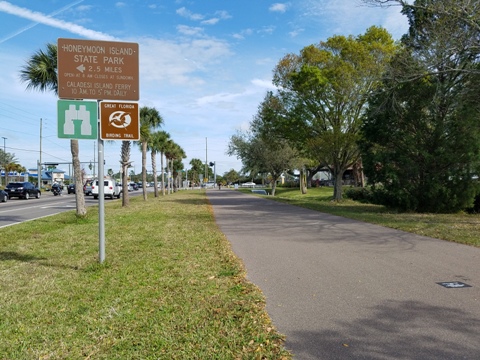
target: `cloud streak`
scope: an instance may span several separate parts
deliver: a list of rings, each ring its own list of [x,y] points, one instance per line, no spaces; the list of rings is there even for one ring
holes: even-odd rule
[[[276,3],[272,5],[271,5],[268,11],[275,12],[285,13],[287,9],[287,4],[281,3]]]
[[[60,20],[55,19],[51,17],[53,15],[47,15],[14,5],[6,1],[0,1],[0,11],[23,18],[34,21],[36,23],[29,27],[25,28],[14,34],[0,41],[3,42],[21,33],[38,24],[41,24],[64,30],[90,39],[103,40],[116,40],[116,38],[105,33],[94,31],[78,25]],[[54,15],[69,8],[80,2],[78,1],[57,11]]]

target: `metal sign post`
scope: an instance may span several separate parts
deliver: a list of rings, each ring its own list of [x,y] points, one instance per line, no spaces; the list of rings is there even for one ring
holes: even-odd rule
[[[99,136],[98,137],[98,181],[99,187],[98,191],[99,201],[99,262],[103,263],[105,259],[105,215],[104,182],[104,143],[100,136],[100,131],[98,131]]]

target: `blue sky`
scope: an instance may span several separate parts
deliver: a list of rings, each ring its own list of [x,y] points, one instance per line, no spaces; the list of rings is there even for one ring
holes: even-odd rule
[[[69,140],[57,138],[57,98],[52,94],[27,91],[19,79],[19,70],[29,57],[48,43],[56,43],[58,38],[134,42],[139,44],[140,80],[140,106],[156,107],[165,121],[163,128],[185,150],[187,157],[184,161],[186,168],[192,157],[216,162],[218,175],[232,169],[241,170],[241,161],[225,154],[230,136],[237,130],[247,128],[266,92],[272,89],[272,71],[279,60],[288,53],[298,53],[303,47],[324,40],[334,35],[359,35],[372,25],[383,26],[397,39],[407,31],[407,22],[397,7],[383,9],[367,7],[359,0],[293,0],[285,2],[262,0],[158,0],[101,1],[22,0],[18,1],[0,1],[0,145],[3,150],[5,136],[6,151],[14,154],[20,163],[27,168],[35,168],[40,152],[40,119],[42,119],[42,162],[71,162]],[[105,169],[119,170],[120,142],[105,143]],[[94,141],[80,140],[80,156],[82,163],[91,161],[96,157]],[[141,152],[134,146],[131,156],[137,173],[141,172]],[[149,158],[147,168],[152,169]],[[68,166],[60,166],[68,172]]]

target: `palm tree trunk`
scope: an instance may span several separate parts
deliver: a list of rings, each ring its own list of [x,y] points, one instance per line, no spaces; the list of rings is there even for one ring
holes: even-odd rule
[[[161,169],[162,175],[161,179],[162,183],[162,195],[165,196],[165,180],[164,171],[165,173],[164,164],[164,155],[162,151],[161,154]]]
[[[147,142],[145,141],[143,142],[142,143],[142,183],[143,197],[145,201],[147,200],[146,181],[146,160],[147,146]]]
[[[156,151],[151,151],[151,155],[152,169],[154,177],[154,196],[157,197],[158,197],[157,179],[156,172]]]
[[[129,205],[128,182],[128,168],[130,164],[130,145],[131,145],[130,141],[122,141],[121,154],[122,177],[122,206],[125,207]]]
[[[70,144],[71,142],[71,150],[75,181],[75,186],[76,192],[75,190],[76,206],[76,217],[85,217],[87,214],[87,212],[83,190],[83,182],[81,169],[79,157],[79,144],[77,139],[71,139]]]
[[[167,159],[168,177],[168,192],[169,196],[172,192],[171,193],[172,181],[172,175],[173,175],[171,171],[171,164],[173,160],[171,159]]]

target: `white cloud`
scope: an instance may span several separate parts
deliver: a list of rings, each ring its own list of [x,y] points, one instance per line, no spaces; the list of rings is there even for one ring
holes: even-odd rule
[[[184,7],[182,7],[178,9],[177,8],[176,13],[179,15],[188,19],[197,21],[205,19],[204,18],[204,16],[200,14],[193,13]]]
[[[367,28],[373,25],[382,26],[386,28],[396,40],[408,30],[408,22],[405,16],[401,14],[399,6],[395,6],[383,8],[372,6],[368,6],[360,0],[326,0],[322,1],[314,0],[302,0],[298,5],[297,9],[299,16],[299,20],[303,22],[303,26],[317,22],[321,22],[323,33],[332,36],[336,34],[350,35],[357,35],[365,32]]]
[[[220,20],[219,18],[213,18],[211,19],[202,21],[201,24],[209,25],[213,25],[217,24]]]
[[[193,36],[197,36],[203,33],[203,29],[200,27],[192,27],[184,25],[179,25],[177,26],[177,30],[180,34],[184,35]]]
[[[238,40],[244,40],[245,38],[242,34],[238,33],[234,34],[233,33],[232,37]]]
[[[240,32],[241,33],[236,33],[232,35],[235,39],[243,40],[247,36],[249,36],[253,34],[254,33],[253,29],[245,29]]]
[[[294,30],[290,32],[289,31],[289,36],[293,38],[297,37],[298,36],[305,31],[303,30],[305,29],[297,29],[295,30]]]
[[[220,11],[216,11],[215,14],[218,17],[223,20],[230,19],[232,17],[227,11],[221,10]]]
[[[81,5],[77,7],[74,9],[78,12],[83,12],[91,10],[94,7],[91,5]]]
[[[238,92],[234,93],[222,92],[211,95],[204,96],[197,99],[196,103],[199,107],[212,106],[218,109],[227,109],[231,110],[235,109],[239,110],[243,106],[240,104],[245,104],[247,99],[254,97],[255,98],[261,97],[267,91],[277,89],[270,80],[269,80],[255,78],[250,81],[250,84],[243,88]]]
[[[204,19],[206,18],[204,15],[193,13],[184,7],[183,7],[176,10],[176,13],[181,16],[194,21],[201,21],[201,24],[208,25],[213,25],[217,24],[220,20],[225,20],[231,18],[227,11],[223,11],[223,10],[215,12],[214,16],[208,19]]]
[[[142,82],[146,85],[158,86],[159,83],[166,85],[170,84],[179,85],[187,85],[191,87],[202,85],[205,81],[193,74],[199,71],[205,71],[232,54],[227,43],[214,39],[188,39],[172,41],[149,38],[140,40],[140,66],[142,77]]]
[[[275,3],[270,6],[269,11],[274,12],[278,12],[285,13],[287,9],[287,4],[283,3]]]
[[[107,34],[85,28],[76,24],[55,19],[50,16],[45,15],[39,12],[35,12],[28,9],[16,6],[6,1],[0,1],[0,11],[1,11],[27,19],[31,20],[38,23],[68,31],[75,34],[91,39],[100,40],[116,40],[115,38]],[[5,39],[1,40],[5,42]]]
[[[258,33],[263,34],[271,34],[275,31],[276,27],[274,26],[265,26],[261,28],[263,29],[258,30]]]
[[[254,79],[250,82],[255,86],[266,90],[274,90],[276,89],[275,85],[273,85],[271,80],[258,79]]]

